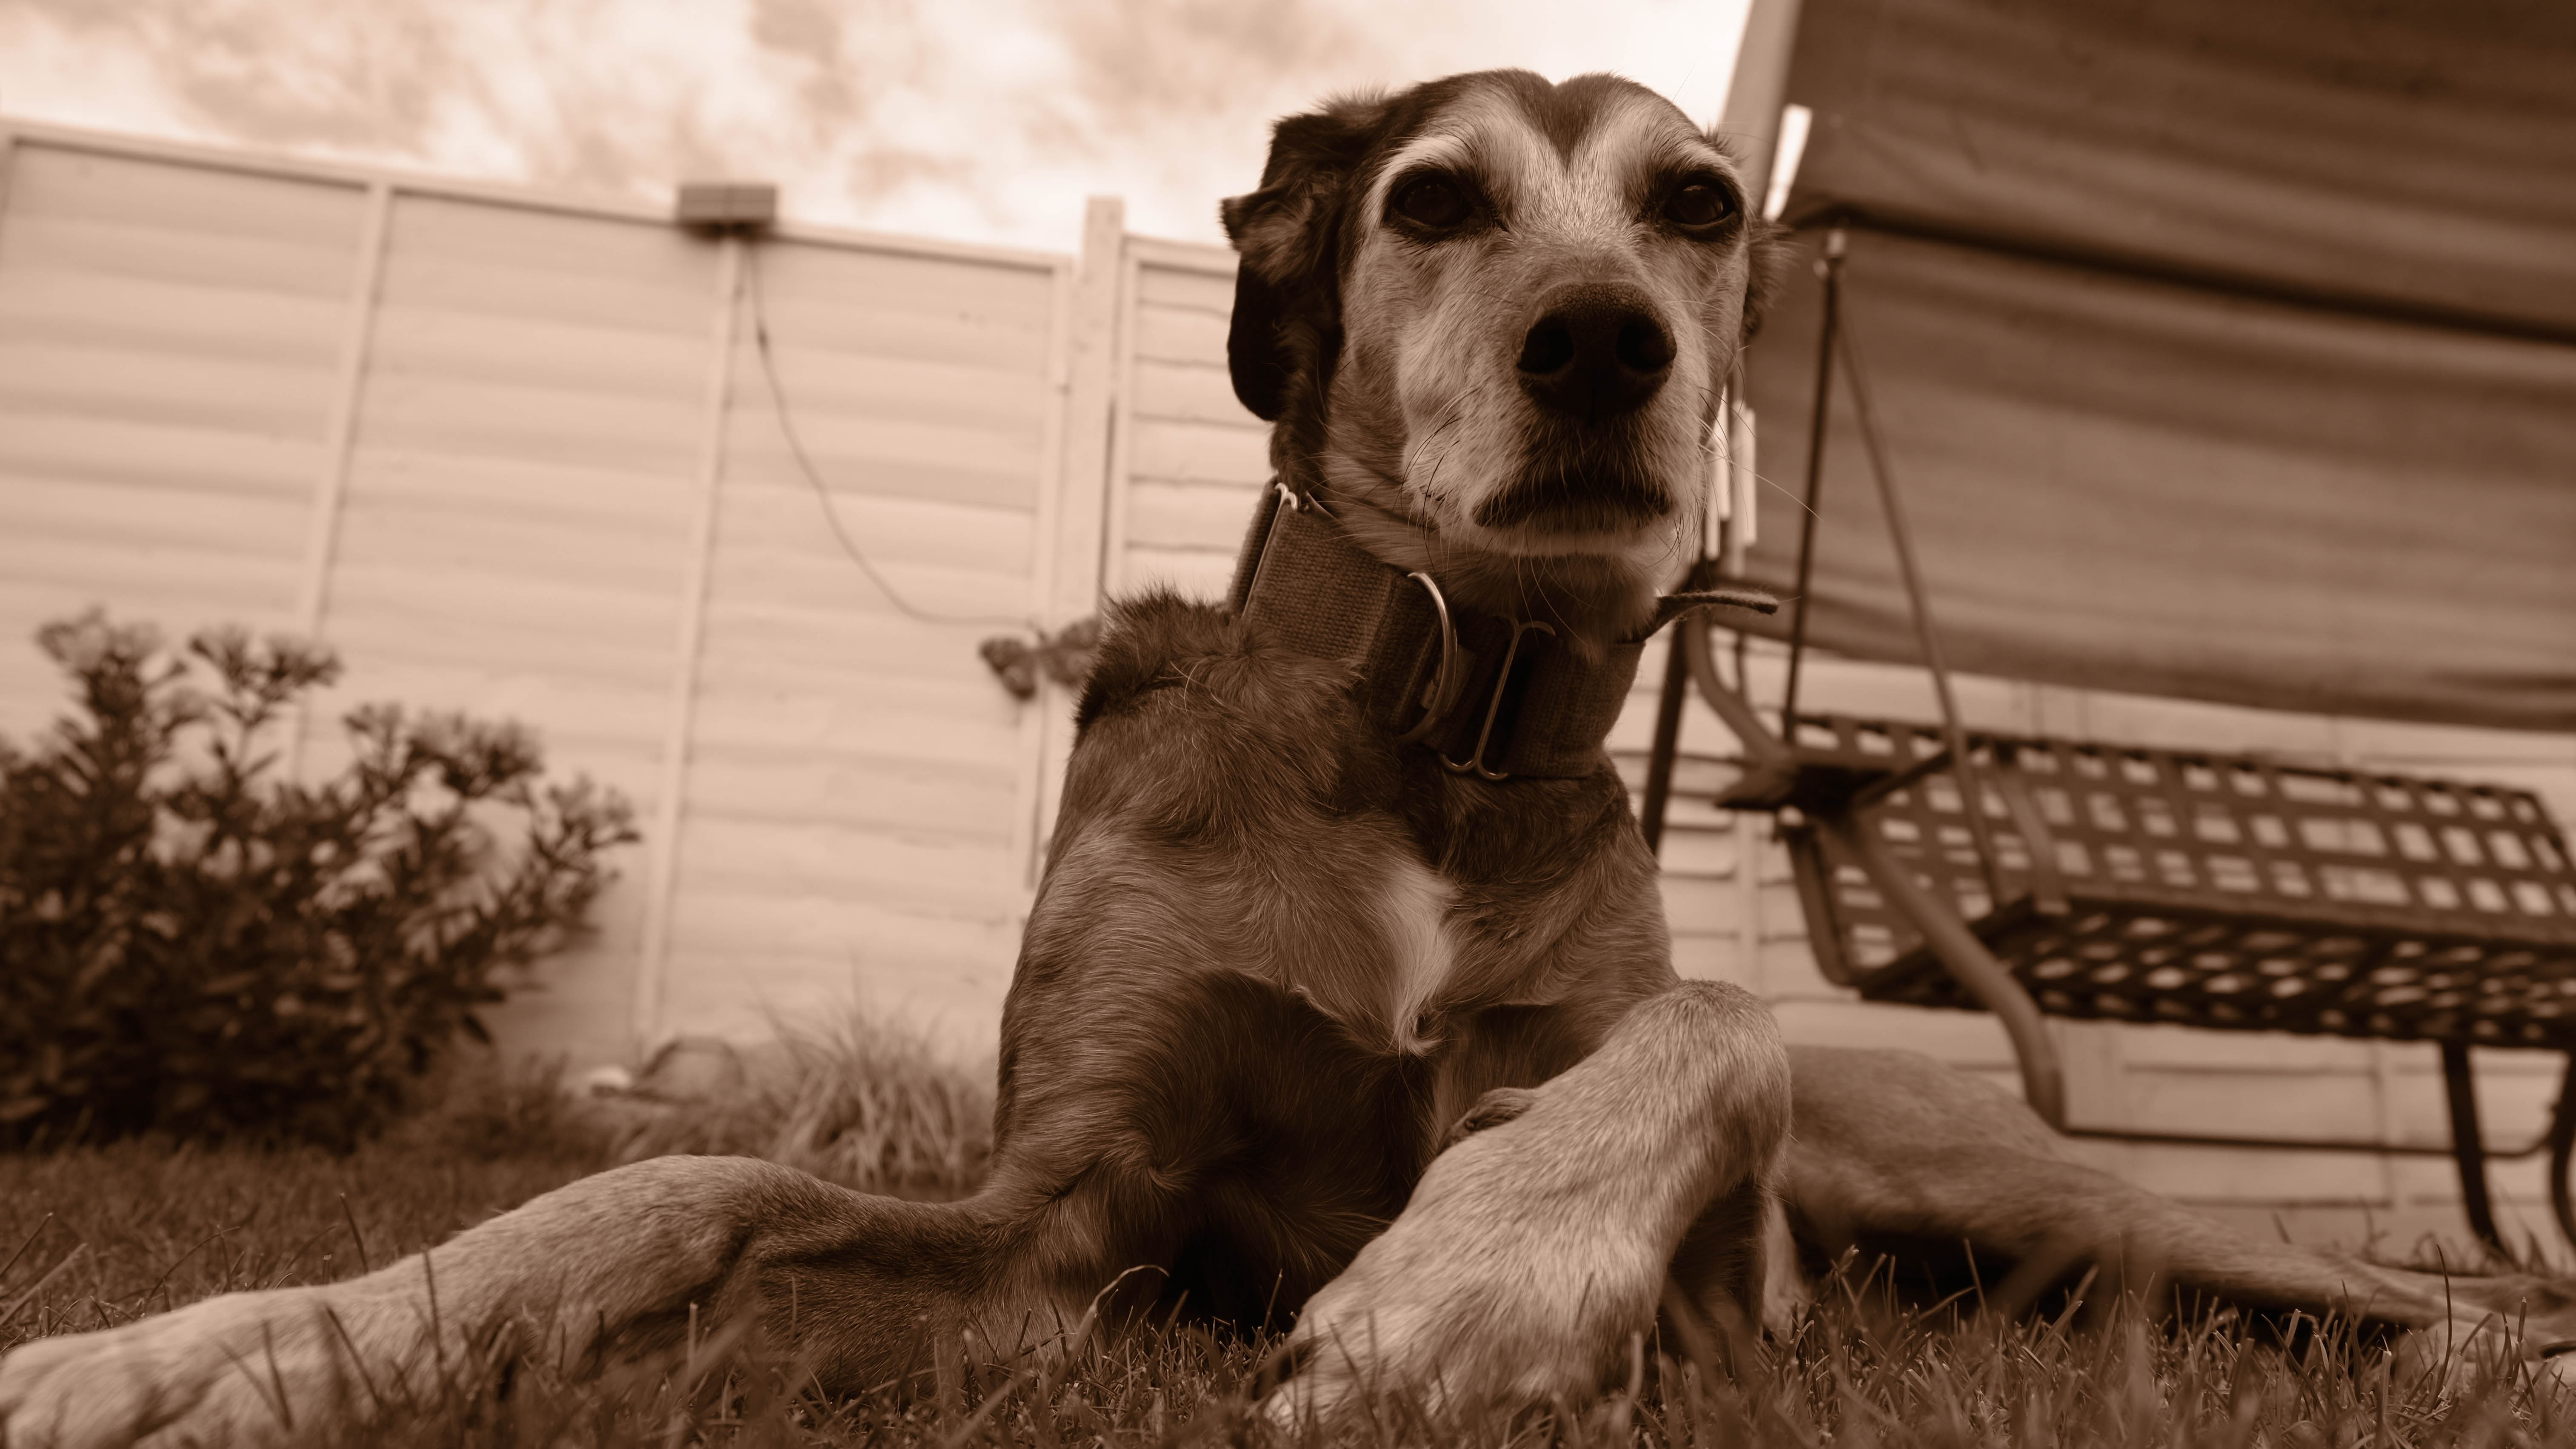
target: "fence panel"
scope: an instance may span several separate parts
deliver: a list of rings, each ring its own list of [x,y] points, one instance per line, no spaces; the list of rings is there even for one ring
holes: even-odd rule
[[[1224,346],[1233,293],[1233,256],[1222,250],[1130,239],[1125,263],[1128,307],[1118,448],[1110,500],[1108,588],[1114,593],[1167,584],[1197,598],[1221,598],[1257,493],[1270,476],[1267,428],[1234,399]]]
[[[944,1039],[988,1051],[1024,921],[1032,710],[1005,693],[975,652],[979,640],[1038,617],[1041,498],[1056,482],[1053,427],[1065,268],[788,243],[757,246],[734,355],[676,891],[664,1021],[735,1035],[766,1033],[771,1013],[794,1017],[810,1002],[849,999],[935,1027]]]
[[[35,128],[0,131],[0,731],[24,737],[62,709],[61,684],[26,643],[37,622],[95,604],[178,631],[217,621],[319,634],[348,660],[345,681],[318,701],[296,748],[307,774],[345,761],[335,716],[365,699],[514,719],[535,729],[557,770],[588,772],[634,799],[648,840],[620,854],[594,937],[494,1015],[504,1040],[604,1062],[676,1033],[761,1033],[768,1010],[808,1020],[860,998],[934,1022],[961,1056],[988,1052],[1025,910],[1044,706],[1014,702],[975,653],[979,639],[1040,615],[1042,531],[1056,526],[1069,259],[791,229],[754,245],[692,236],[645,210]],[[992,623],[922,622],[890,606],[869,565],[919,611]],[[820,485],[796,464],[780,424],[782,391]],[[824,495],[866,565],[831,532]]]
[[[65,700],[58,675],[34,656],[30,639],[38,623],[102,603],[124,619],[154,621],[176,635],[219,621],[272,630],[294,625],[305,568],[308,512],[322,471],[367,198],[363,185],[257,176],[27,139],[0,148],[0,662],[0,732],[19,737],[55,717]]]
[[[374,699],[518,720],[537,731],[555,768],[582,771],[625,792],[649,822],[659,802],[665,697],[675,665],[675,633],[716,291],[715,246],[648,220],[511,206],[478,199],[394,193],[366,325],[364,367],[316,623],[350,665],[322,714]],[[497,1014],[507,1035],[595,1059],[615,1053],[628,1030],[647,895],[646,850],[618,851],[619,879],[594,908],[599,932]],[[336,769],[345,757],[335,730],[316,728],[306,749],[307,769]]]

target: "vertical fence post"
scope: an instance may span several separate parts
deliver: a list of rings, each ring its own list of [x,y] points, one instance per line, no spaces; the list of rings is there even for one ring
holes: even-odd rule
[[[1057,630],[1077,615],[1060,615],[1053,582],[1063,562],[1055,542],[1063,530],[1070,459],[1067,450],[1073,368],[1073,340],[1081,274],[1078,257],[1061,262],[1054,270],[1045,368],[1046,392],[1025,612],[1042,631]],[[1019,889],[1033,893],[1041,848],[1037,833],[1048,776],[1051,716],[1059,701],[1041,676],[1036,697],[1022,704],[1018,714],[1018,749],[1013,776],[1014,801],[1008,861]]]
[[[653,815],[644,843],[648,856],[647,889],[633,1000],[632,1031],[639,1051],[651,1049],[661,1030],[680,839],[695,702],[726,444],[731,375],[736,350],[745,239],[729,233],[718,240],[713,316],[692,510]]]
[[[0,216],[5,216],[11,179],[23,142],[17,133],[4,126],[0,126]]]
[[[1124,204],[1118,197],[1093,197],[1088,204],[1066,344],[1063,458],[1053,534],[1040,539],[1040,547],[1054,550],[1041,620],[1056,629],[1100,608],[1109,504],[1118,364],[1122,349],[1121,285],[1126,247]],[[1025,871],[1027,882],[1034,886],[1053,825],[1072,736],[1071,706],[1060,687],[1042,678],[1038,698],[1030,707],[1046,711]]]
[[[393,188],[383,179],[368,182],[341,346],[328,417],[322,464],[316,480],[293,627],[295,633],[308,640],[321,639],[343,508],[352,465],[388,237]],[[310,694],[298,700],[290,720],[284,764],[288,778],[299,777],[314,706]]]

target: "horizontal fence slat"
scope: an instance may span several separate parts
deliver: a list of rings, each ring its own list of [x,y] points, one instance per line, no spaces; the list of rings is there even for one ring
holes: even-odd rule
[[[694,816],[680,862],[681,900],[704,888],[751,892],[781,898],[820,891],[896,906],[927,917],[990,922],[1017,920],[1020,898],[1003,852],[978,835],[959,839],[935,832],[817,821],[746,820],[713,811]]]
[[[102,275],[16,256],[21,221],[0,217],[0,334],[25,342],[61,342],[155,350],[177,357],[214,357],[311,368],[327,373],[336,363],[346,297],[283,294],[214,280],[192,281],[161,276]]]
[[[1140,421],[1132,447],[1131,468],[1135,477],[1174,482],[1225,483],[1257,488],[1271,477],[1267,437],[1258,432],[1235,427],[1156,420]]]
[[[138,345],[107,346],[0,336],[0,394],[16,409],[68,417],[175,422],[185,426],[260,436],[320,442],[328,426],[324,397],[327,372],[316,367],[239,357],[194,356]]]
[[[1237,427],[1260,438],[1266,449],[1268,430],[1236,397],[1229,372],[1221,365],[1161,361],[1140,359],[1135,368],[1135,414],[1141,418]]]
[[[1236,285],[1229,266],[1224,273],[1181,269],[1148,261],[1138,268],[1138,296],[1142,306],[1167,307],[1205,312],[1221,318],[1230,317]],[[1230,263],[1233,258],[1220,254],[1223,261]]]
[[[1239,543],[1261,493],[1257,486],[1232,483],[1172,483],[1140,478],[1131,485],[1128,536],[1131,546],[1174,549],[1225,550]]]
[[[1164,307],[1144,307],[1134,314],[1135,352],[1138,359],[1185,363],[1202,363],[1211,356],[1223,360],[1229,323],[1226,317],[1195,310]]]

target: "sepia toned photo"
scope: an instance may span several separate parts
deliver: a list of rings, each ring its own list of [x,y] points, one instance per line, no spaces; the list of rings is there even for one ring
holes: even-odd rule
[[[916,1445],[925,1449],[2558,1444],[2576,1435],[2576,212],[2576,7],[2537,0],[1641,0],[1610,4],[1173,0],[0,0],[0,1447]]]

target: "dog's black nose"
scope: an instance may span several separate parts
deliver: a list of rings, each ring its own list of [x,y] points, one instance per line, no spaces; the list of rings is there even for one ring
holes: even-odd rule
[[[1637,410],[1656,394],[1668,374],[1673,355],[1671,338],[1643,295],[1630,287],[1584,284],[1564,289],[1547,297],[1542,315],[1529,329],[1517,364],[1523,389],[1543,407],[1583,420],[1604,420]]]

